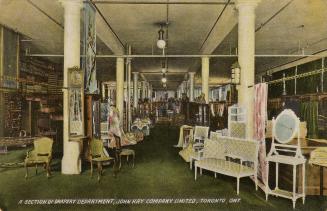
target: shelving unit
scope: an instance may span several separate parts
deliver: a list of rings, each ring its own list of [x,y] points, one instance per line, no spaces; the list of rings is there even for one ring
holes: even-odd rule
[[[246,124],[246,109],[242,107],[236,106],[238,105],[233,105],[228,108],[228,132],[230,137],[241,138],[245,138],[247,137]]]
[[[14,93],[5,93],[4,97],[5,105],[6,105],[5,110],[5,136],[18,136],[22,126],[22,98],[18,95]]]

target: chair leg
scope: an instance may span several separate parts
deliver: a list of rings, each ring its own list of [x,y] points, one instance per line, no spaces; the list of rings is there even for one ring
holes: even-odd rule
[[[121,155],[119,155],[119,171],[121,169],[122,161],[121,162],[122,158],[121,160]]]
[[[116,159],[114,159],[113,162],[114,162],[113,167],[114,176],[115,178],[117,174],[116,167]]]
[[[38,171],[38,167],[36,163],[35,168],[35,173],[37,176]]]
[[[91,174],[90,172],[91,175],[91,179],[93,176],[93,161],[91,159],[90,163],[91,167]]]
[[[238,176],[237,178],[237,195],[239,195],[239,182],[240,178]]]
[[[101,173],[101,162],[97,162],[98,170],[98,183],[100,181]]]
[[[195,172],[195,181],[197,178],[197,166],[195,164],[194,168]]]
[[[133,167],[132,165],[133,169],[135,165],[135,153],[133,153]]]
[[[47,179],[48,178],[50,177],[50,166],[49,168],[50,164],[48,163],[46,163]]]
[[[29,178],[28,177],[28,166],[26,162],[25,161],[25,165],[24,163],[26,173],[25,174],[25,179]]]
[[[48,168],[49,172],[49,175],[52,176],[51,169],[51,162],[50,160]]]

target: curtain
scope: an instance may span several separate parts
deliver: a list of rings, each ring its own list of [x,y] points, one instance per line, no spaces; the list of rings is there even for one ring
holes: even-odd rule
[[[258,178],[262,180],[265,185],[266,183],[267,176],[266,167],[266,160],[265,162],[266,154],[265,133],[266,122],[267,116],[267,103],[268,91],[268,87],[266,83],[261,83],[254,86],[255,91],[254,120],[254,139],[258,141],[259,141],[259,153]]]
[[[318,102],[316,101],[310,101],[308,102],[303,102],[301,103],[300,114],[302,120],[307,122],[307,128],[308,132],[307,136],[310,138],[318,138]]]

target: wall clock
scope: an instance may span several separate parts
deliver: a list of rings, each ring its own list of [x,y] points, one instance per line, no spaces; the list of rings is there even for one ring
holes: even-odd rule
[[[290,109],[286,109],[280,113],[275,120],[275,122],[273,130],[275,137],[276,140],[280,143],[284,144],[288,143],[293,140],[297,133],[298,135],[299,127],[299,120],[295,113],[291,110]]]

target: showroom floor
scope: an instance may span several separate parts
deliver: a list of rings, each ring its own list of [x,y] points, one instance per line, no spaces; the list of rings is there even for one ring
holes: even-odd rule
[[[220,175],[215,179],[210,172],[206,172],[194,182],[194,172],[190,170],[188,165],[178,155],[179,149],[172,147],[178,140],[178,128],[163,126],[156,126],[144,141],[133,147],[136,151],[136,166],[132,168],[123,163],[121,172],[114,179],[112,167],[106,167],[102,180],[98,184],[96,177],[90,178],[90,172],[88,162],[83,167],[84,171],[81,175],[69,176],[60,174],[60,159],[55,159],[53,163],[53,175],[49,180],[42,169],[38,175],[33,175],[34,171],[30,171],[30,178],[26,181],[24,177],[25,168],[0,169],[0,208],[4,210],[103,210],[219,210],[292,210],[292,204],[290,200],[272,197],[266,203],[264,194],[261,190],[255,191],[254,184],[249,178],[241,179],[239,196],[236,195],[236,178]],[[146,199],[142,204],[129,204],[83,205],[79,204],[69,205],[27,205],[29,199],[138,199]],[[326,198],[313,197],[308,196],[304,206],[299,199],[295,210],[325,210],[327,206]],[[11,150],[8,155],[0,155],[0,162],[23,161],[27,149]],[[155,200],[148,199],[172,199],[177,204],[156,204]],[[192,199],[197,199],[198,204],[191,204]],[[179,202],[178,199],[185,199]],[[215,199],[211,201],[207,199]]]

